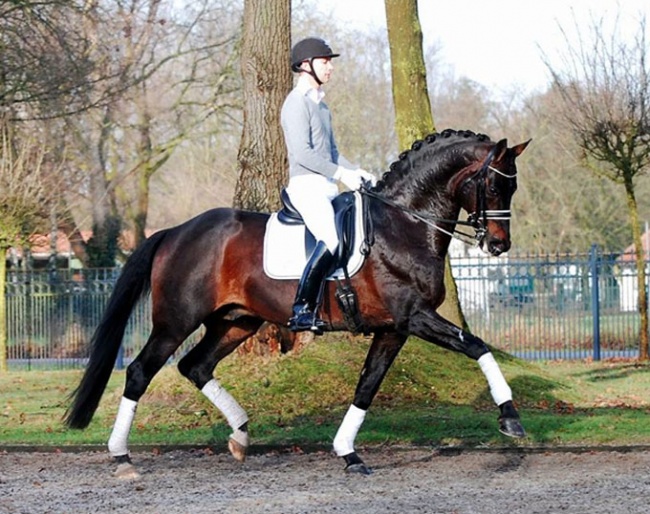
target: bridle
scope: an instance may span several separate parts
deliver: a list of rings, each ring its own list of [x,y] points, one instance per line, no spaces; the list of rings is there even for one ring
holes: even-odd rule
[[[491,165],[495,156],[496,144],[487,155],[478,172],[466,178],[463,184],[476,180],[476,210],[468,215],[467,221],[441,218],[408,208],[370,190],[368,182],[364,182],[360,190],[361,194],[374,198],[390,206],[407,213],[438,231],[469,245],[478,246],[482,244],[487,234],[487,224],[489,220],[511,220],[511,210],[493,210],[487,209],[487,201],[486,192],[488,177],[490,171],[509,179],[515,178],[517,174],[509,175]],[[366,225],[364,246],[361,251],[366,253],[374,242],[374,238],[367,210],[364,215]],[[473,235],[459,230],[455,228],[451,231],[445,229],[437,224],[446,223],[470,227],[475,231]]]
[[[463,222],[459,221],[458,223],[471,226],[475,231],[474,239],[477,244],[481,244],[487,233],[487,224],[488,220],[511,220],[511,210],[491,210],[487,209],[486,189],[488,180],[488,172],[490,171],[509,179],[514,179],[517,174],[509,175],[490,165],[494,159],[496,149],[496,145],[488,154],[478,173],[465,181],[470,181],[477,177],[476,186],[476,210],[468,215],[468,222]]]

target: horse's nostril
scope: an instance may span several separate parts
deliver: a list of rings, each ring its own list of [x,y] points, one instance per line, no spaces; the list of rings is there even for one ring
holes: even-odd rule
[[[489,241],[488,246],[489,251],[493,256],[497,256],[505,252],[507,252],[510,246],[509,242],[499,239],[494,239]]]

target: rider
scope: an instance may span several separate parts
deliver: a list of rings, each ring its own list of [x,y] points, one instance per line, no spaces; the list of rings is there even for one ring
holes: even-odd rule
[[[291,331],[310,330],[320,332],[324,322],[317,318],[316,311],[322,285],[333,263],[335,251],[339,243],[335,225],[333,208],[331,202],[339,193],[337,180],[352,190],[358,189],[364,180],[375,182],[374,176],[352,164],[339,153],[333,135],[331,114],[323,99],[324,93],[321,86],[329,81],[333,70],[332,59],[338,56],[323,39],[310,37],[296,43],[291,52],[291,69],[299,75],[296,85],[286,98],[281,111],[281,122],[288,151],[290,179],[286,190],[292,203],[301,215],[306,226],[318,242],[309,258],[299,284],[293,307],[293,314],[289,321]]]

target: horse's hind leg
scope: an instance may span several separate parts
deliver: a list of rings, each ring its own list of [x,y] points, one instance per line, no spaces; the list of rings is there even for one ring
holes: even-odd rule
[[[197,387],[225,417],[234,432],[230,435],[228,446],[231,453],[238,461],[244,461],[249,441],[247,428],[248,416],[244,410],[229,392],[225,390],[213,376],[214,370],[217,364],[245,340],[254,334],[262,324],[262,320],[246,317],[231,321],[224,320],[209,324],[202,340],[186,355],[182,358],[178,365],[179,371]]]
[[[138,474],[132,466],[128,448],[128,439],[139,401],[153,378],[183,341],[185,337],[171,334],[154,328],[145,346],[132,363],[127,368],[125,389],[118,410],[116,420],[107,445],[110,453],[118,464],[118,468],[115,475],[120,478],[137,478]]]
[[[354,448],[354,441],[369,408],[387,372],[406,340],[406,336],[392,332],[378,332],[374,334],[372,344],[365,361],[356,389],[353,403],[349,408],[338,430],[333,443],[335,453],[346,461],[346,471],[364,474],[371,474],[370,470],[356,452]]]

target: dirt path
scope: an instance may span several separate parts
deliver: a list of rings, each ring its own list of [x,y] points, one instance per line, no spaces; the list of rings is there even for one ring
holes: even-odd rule
[[[327,453],[297,454],[272,454],[252,456],[241,466],[228,455],[210,455],[202,451],[175,451],[161,454],[137,453],[132,457],[142,477],[136,481],[124,481],[112,477],[113,465],[105,453],[0,453],[0,513],[103,513],[107,512],[158,513],[346,513],[528,513],[647,513],[650,507],[650,451],[624,453],[616,452],[521,454],[472,451],[450,456],[426,449],[384,449],[362,453],[375,472],[370,476],[347,475],[342,470],[342,461]]]

